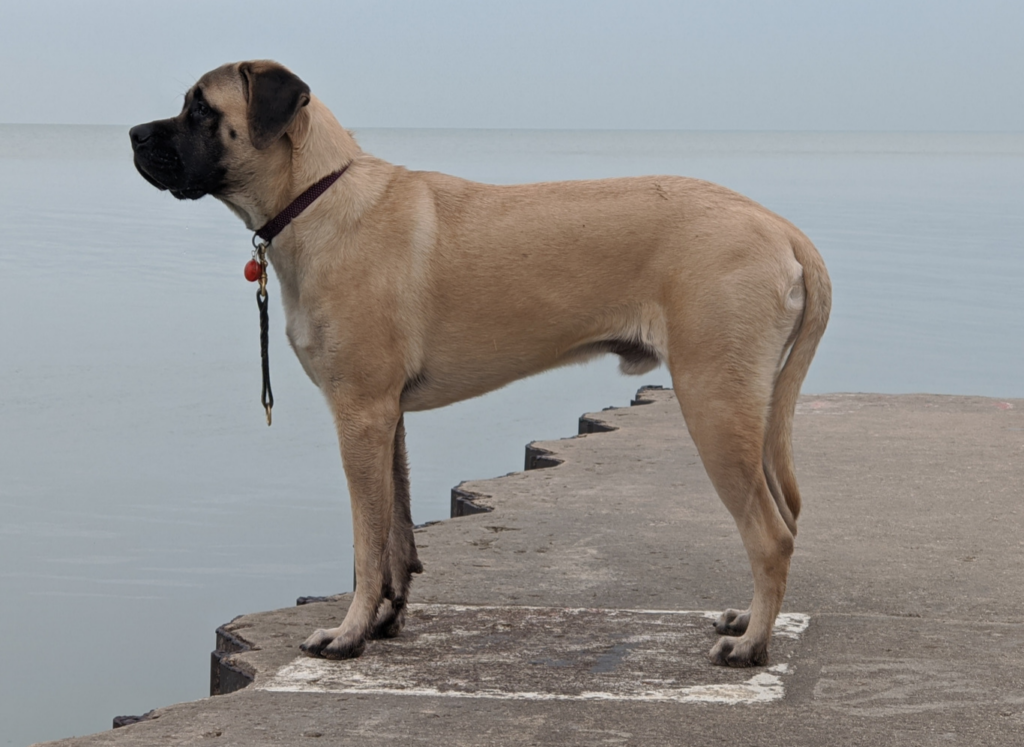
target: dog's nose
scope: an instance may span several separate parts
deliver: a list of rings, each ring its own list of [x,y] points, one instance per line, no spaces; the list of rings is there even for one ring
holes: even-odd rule
[[[153,130],[151,123],[134,126],[130,129],[129,134],[131,142],[134,147],[142,144],[149,140],[152,135]]]

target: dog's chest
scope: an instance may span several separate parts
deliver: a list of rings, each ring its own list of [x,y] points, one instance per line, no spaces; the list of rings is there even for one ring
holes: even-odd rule
[[[288,340],[303,368],[315,385],[320,386],[320,378],[316,366],[323,344],[323,328],[316,323],[313,311],[302,304],[299,293],[287,283],[282,283],[281,294],[285,317],[285,329]]]

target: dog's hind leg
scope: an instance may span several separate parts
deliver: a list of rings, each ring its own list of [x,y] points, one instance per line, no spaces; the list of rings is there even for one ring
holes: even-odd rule
[[[738,527],[754,577],[754,596],[748,611],[729,610],[715,627],[736,637],[719,638],[710,655],[715,664],[731,666],[753,666],[766,664],[771,632],[784,597],[794,539],[775,502],[766,479],[763,462],[765,434],[779,354],[787,339],[786,325],[764,324],[770,315],[755,309],[746,317],[734,315],[728,328],[722,328],[720,320],[728,317],[707,301],[702,321],[697,315],[676,316],[677,326],[670,340],[669,365],[680,407],[710,479]]]
[[[719,384],[706,381],[695,387],[692,377],[682,386],[677,382],[684,378],[673,373],[681,407],[708,474],[721,499],[735,520],[749,559],[754,579],[754,598],[747,612],[728,611],[715,627],[740,637],[722,637],[710,653],[713,663],[730,666],[754,666],[767,664],[770,635],[784,598],[794,538],[782,518],[767,485],[762,465],[762,447],[766,402],[760,398],[724,396]]]
[[[409,472],[405,440],[404,417],[399,419],[394,441],[393,470],[394,500],[391,528],[386,551],[386,561],[390,583],[385,585],[384,597],[371,633],[372,638],[392,638],[399,634],[405,622],[405,607],[407,603],[412,574],[422,572],[422,567],[416,551],[411,514]]]
[[[355,544],[356,588],[352,602],[341,625],[335,628],[317,630],[299,647],[309,655],[335,659],[353,658],[360,654],[373,630],[381,603],[391,585],[391,569],[387,560],[394,513],[394,448],[400,415],[397,397],[359,402],[358,407],[345,407],[346,401],[333,408],[350,496]]]
[[[763,472],[780,516],[792,535],[796,535],[801,499],[795,475],[792,451],[792,423],[800,389],[828,321],[831,302],[831,285],[825,268],[813,245],[801,234],[791,236],[793,252],[802,269],[800,275],[794,277],[782,305],[784,311],[775,330],[777,342],[789,325],[790,330],[785,343],[779,351],[778,371],[771,394],[764,439]],[[744,611],[726,610],[715,623],[715,630],[723,635],[742,636],[750,626],[752,609]],[[773,335],[767,334],[763,339],[770,340]]]

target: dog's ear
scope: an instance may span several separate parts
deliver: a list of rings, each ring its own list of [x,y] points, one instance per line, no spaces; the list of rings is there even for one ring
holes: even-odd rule
[[[280,64],[269,61],[243,62],[239,67],[247,104],[247,117],[250,140],[256,149],[261,150],[270,146],[286,132],[298,113],[310,100],[310,89],[308,85]]]

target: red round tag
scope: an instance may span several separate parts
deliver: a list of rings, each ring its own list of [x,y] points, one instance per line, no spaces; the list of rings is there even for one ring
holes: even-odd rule
[[[262,273],[260,265],[256,260],[251,260],[246,263],[244,270],[244,275],[247,280],[251,282],[255,282],[260,279]]]

